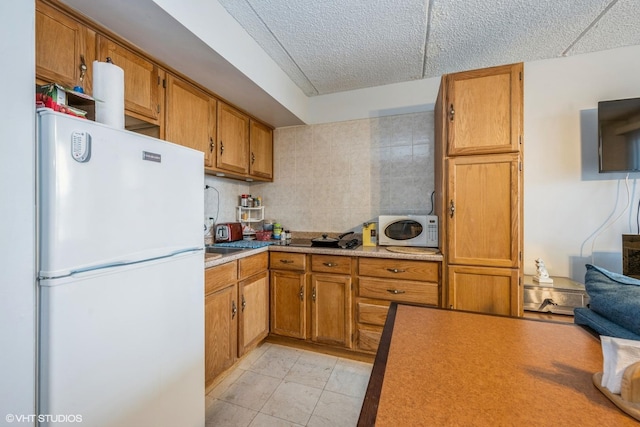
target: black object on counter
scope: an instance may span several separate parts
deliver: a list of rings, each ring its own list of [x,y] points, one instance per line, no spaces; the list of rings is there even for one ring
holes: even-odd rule
[[[348,235],[353,234],[353,232],[348,232],[338,236],[337,238],[330,238],[327,234],[323,234],[322,237],[315,238],[311,240],[311,247],[323,247],[340,248],[339,242],[340,242],[342,238]]]

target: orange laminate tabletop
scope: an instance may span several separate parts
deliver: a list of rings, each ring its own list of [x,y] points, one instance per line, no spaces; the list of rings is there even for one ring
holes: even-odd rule
[[[411,306],[398,304],[390,310],[358,425],[398,426],[640,426],[638,422],[615,407],[592,383],[593,373],[602,371],[601,341],[578,325]]]

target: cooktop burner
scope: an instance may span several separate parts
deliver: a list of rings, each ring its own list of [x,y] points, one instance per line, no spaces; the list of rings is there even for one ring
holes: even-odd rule
[[[253,249],[260,248],[266,246],[273,245],[297,247],[308,247],[306,248],[315,247],[325,249],[355,249],[363,243],[360,240],[356,239],[347,240],[339,243],[339,247],[331,247],[313,246],[311,239],[296,238],[291,240],[285,244],[278,240],[261,241],[255,240],[241,240],[232,242],[216,243],[215,246],[222,247],[242,248]]]

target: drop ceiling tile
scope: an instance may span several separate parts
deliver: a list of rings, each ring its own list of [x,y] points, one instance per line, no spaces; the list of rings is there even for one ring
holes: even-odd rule
[[[297,67],[319,94],[393,83],[421,78],[426,28],[427,0],[406,0],[402,2],[388,0],[372,2],[368,0],[337,0],[329,1],[301,0],[293,2],[284,0],[243,0],[239,2],[230,0],[220,0],[221,4],[240,22],[271,56],[277,57],[283,69],[294,79]],[[254,13],[254,20],[248,17]],[[246,3],[242,7],[236,3]],[[289,58],[282,58],[283,53]]]
[[[474,0],[455,2],[447,0],[434,0],[431,13],[432,18],[427,48],[427,55],[424,78],[438,76],[445,73],[523,61],[527,61],[560,56],[592,21],[603,11],[608,2],[601,0],[582,0],[578,2],[561,2],[549,0]]]
[[[618,0],[596,24],[569,50],[568,54],[578,54],[604,50],[620,47],[640,44],[640,0]]]

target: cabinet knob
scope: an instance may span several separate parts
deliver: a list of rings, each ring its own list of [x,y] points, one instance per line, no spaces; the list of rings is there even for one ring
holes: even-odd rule
[[[255,162],[255,155],[252,151],[251,156],[251,163],[254,164]]]
[[[328,267],[333,267],[338,265],[337,263],[327,262],[326,262],[322,264]]]
[[[453,105],[454,104],[450,104],[450,108],[449,113],[450,117],[450,121],[453,121],[454,119],[455,111]]]
[[[215,143],[212,137],[210,137],[210,151],[212,154],[215,148]]]
[[[246,301],[244,295],[242,295],[242,303],[241,301],[242,312],[244,312],[246,305]]]
[[[405,292],[406,291],[395,289],[387,289],[387,292],[394,294],[404,294]]]
[[[237,312],[237,307],[235,301],[232,301],[232,319],[234,319]]]
[[[394,268],[388,268],[387,271],[394,273],[402,273],[406,272],[406,270]]]
[[[314,287],[313,286],[312,297],[313,302],[317,301],[316,300],[316,288]]]
[[[220,155],[222,155],[224,150],[224,148],[223,141],[220,141]]]
[[[305,287],[301,286],[299,292],[299,296],[301,301],[304,301],[304,288]]]
[[[450,213],[450,217],[452,218],[454,217],[455,209],[454,201],[452,199],[450,202],[450,208],[449,206]]]

